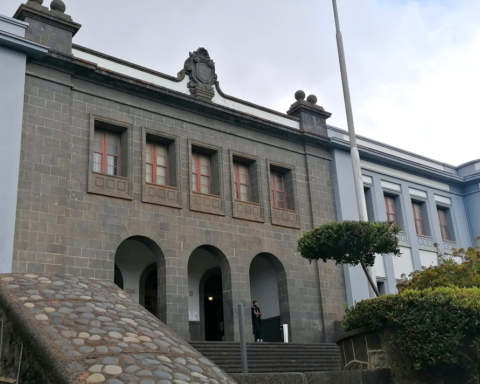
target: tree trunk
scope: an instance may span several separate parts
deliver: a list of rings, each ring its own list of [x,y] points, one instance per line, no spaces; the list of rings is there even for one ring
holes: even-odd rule
[[[368,272],[367,268],[363,261],[360,262],[360,263],[369,282],[373,290],[377,296],[377,297],[381,296],[381,295],[376,284],[375,283]]]

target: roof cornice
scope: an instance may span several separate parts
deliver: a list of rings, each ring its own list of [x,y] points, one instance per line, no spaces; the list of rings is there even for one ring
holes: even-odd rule
[[[199,100],[189,95],[164,87],[134,78],[100,67],[95,63],[56,51],[50,51],[49,55],[37,63],[48,66],[71,74],[73,78],[78,78],[131,94],[157,101],[168,105],[239,126],[286,139],[292,141],[325,148],[329,146],[330,138],[318,135],[308,134],[300,130],[221,105],[215,103]],[[286,116],[290,119],[298,121],[295,117]]]

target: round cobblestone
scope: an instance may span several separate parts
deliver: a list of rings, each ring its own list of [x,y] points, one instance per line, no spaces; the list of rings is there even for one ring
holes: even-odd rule
[[[123,371],[121,367],[116,365],[106,365],[103,369],[103,373],[110,375],[120,375],[122,372]]]
[[[100,383],[105,381],[105,377],[101,374],[100,373],[96,373],[91,375],[86,379],[87,384],[88,383]]]
[[[97,364],[95,365],[94,365],[88,369],[91,373],[101,373],[103,366],[104,365]]]
[[[172,379],[172,376],[169,374],[165,372],[161,371],[154,371],[153,374],[155,378],[162,379]]]

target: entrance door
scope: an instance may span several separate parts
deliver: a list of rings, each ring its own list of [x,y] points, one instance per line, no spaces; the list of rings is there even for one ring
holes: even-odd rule
[[[206,280],[204,288],[204,300],[205,332],[205,341],[222,341],[222,337],[224,336],[224,324],[223,307],[222,280],[221,275],[213,275]]]
[[[155,316],[157,316],[157,269],[153,269],[148,275],[145,281],[144,300],[144,307]]]

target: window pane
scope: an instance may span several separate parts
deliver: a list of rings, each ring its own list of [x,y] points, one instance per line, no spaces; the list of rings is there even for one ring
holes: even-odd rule
[[[101,152],[102,150],[102,144],[100,140],[99,141],[95,140],[94,143],[93,150],[96,152]]]
[[[162,176],[162,177],[166,176],[166,168],[158,166],[156,167],[157,171],[157,176]]]
[[[157,165],[167,166],[166,165],[166,158],[164,156],[158,155],[157,156]]]
[[[119,155],[119,151],[120,139],[118,134],[106,132],[107,140],[107,153],[111,155]]]
[[[284,191],[283,175],[277,173],[275,176],[276,186],[276,190],[282,192]]]
[[[195,173],[196,173],[196,165],[198,160],[197,155],[193,155],[192,160],[192,172]]]
[[[278,192],[277,193],[277,200],[278,208],[285,208],[284,203],[284,193]]]
[[[94,153],[93,171],[96,172],[101,173],[102,169],[101,171],[102,154],[98,153]]]
[[[192,187],[193,191],[198,191],[197,186],[196,177],[197,176],[192,174]]]
[[[200,170],[200,174],[208,176],[210,174],[209,169],[209,167],[207,166],[201,165]]]
[[[151,164],[147,164],[146,167],[146,181],[151,183],[153,182],[152,175],[152,171],[153,169]]]
[[[200,179],[200,181],[202,185],[206,185],[209,186],[210,182],[210,178],[206,176],[201,176]]]
[[[203,185],[201,186],[201,190],[200,192],[205,194],[209,194],[210,193],[209,186],[207,185]]]
[[[146,149],[146,162],[148,163],[152,163],[152,145],[148,143],[147,142]]]
[[[107,174],[112,175],[118,175],[117,169],[118,163],[118,157],[112,156],[107,156]]]
[[[160,185],[166,185],[166,178],[163,176],[157,176],[157,184]]]

